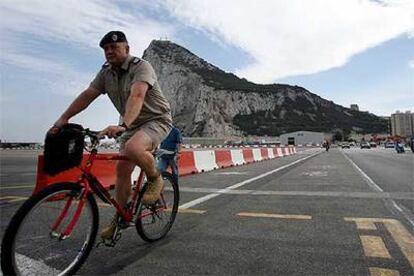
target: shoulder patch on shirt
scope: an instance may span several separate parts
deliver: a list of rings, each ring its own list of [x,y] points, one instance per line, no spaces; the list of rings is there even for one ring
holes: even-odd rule
[[[102,66],[102,68],[106,68],[111,64],[109,62],[105,62]]]
[[[132,62],[135,64],[137,64],[142,60],[140,59],[136,57],[135,57]]]

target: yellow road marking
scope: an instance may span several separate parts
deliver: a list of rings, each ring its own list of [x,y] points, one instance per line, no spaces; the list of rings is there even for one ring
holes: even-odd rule
[[[374,223],[373,222],[369,222],[357,221],[356,224],[358,229],[365,230],[375,230],[377,229]]]
[[[180,208],[178,210],[179,213],[186,213],[199,214],[203,214],[207,212],[208,211],[202,210],[192,209],[182,208],[184,209]]]
[[[395,270],[379,268],[371,267],[369,268],[370,274],[372,276],[399,276],[400,274],[399,272]]]
[[[354,223],[361,222],[367,222],[376,223],[374,222],[383,223],[389,223],[396,220],[392,219],[384,218],[367,218],[349,217],[345,217],[344,220],[350,222],[356,222]]]
[[[390,222],[385,224],[385,225],[387,229],[393,237],[396,242],[411,265],[412,268],[414,268],[414,238],[404,227],[399,221],[395,220],[394,220]]]
[[[381,237],[375,236],[361,235],[360,237],[363,247],[366,256],[371,257],[375,257],[386,258],[391,259],[391,256],[388,251]]]
[[[246,212],[242,212],[237,214],[239,216],[251,217],[270,218],[290,219],[307,220],[313,219],[312,218],[312,217],[308,215],[299,215],[285,214],[281,214],[261,213],[254,213]]]
[[[199,214],[203,214],[207,212],[208,211],[202,210],[193,209],[185,208],[178,208],[178,212],[180,213],[184,213]],[[172,209],[170,208],[166,209],[169,211]]]
[[[407,259],[410,264],[413,269],[414,267],[414,237],[410,233],[403,225],[402,223],[397,220],[393,219],[373,218],[356,218],[348,217],[343,219],[347,221],[358,223],[359,222],[372,222],[383,223]]]
[[[4,187],[0,187],[0,190],[7,189],[13,189],[28,188],[33,188],[36,186],[30,185],[24,185],[26,186],[21,185],[19,186],[12,186]]]
[[[14,196],[3,196],[5,197],[0,197],[0,200],[7,200],[7,202],[13,202],[20,201],[28,199],[28,197]]]

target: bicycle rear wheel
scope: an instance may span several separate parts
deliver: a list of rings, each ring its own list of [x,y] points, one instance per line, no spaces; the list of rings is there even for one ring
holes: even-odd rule
[[[70,236],[63,238],[59,235],[66,228],[78,206],[82,188],[78,183],[59,183],[50,186],[27,200],[14,215],[4,235],[1,250],[1,267],[5,275],[70,275],[75,273],[86,259],[93,246],[98,228],[99,218],[97,205],[92,193],[88,196],[78,220]],[[52,232],[52,228],[65,208],[68,214],[63,219],[58,228]]]
[[[161,194],[161,199],[154,204],[150,205],[146,205],[142,204],[142,197],[146,189],[145,185],[140,194],[137,214],[136,227],[138,233],[143,240],[150,242],[156,241],[164,237],[170,230],[174,222],[178,210],[179,198],[179,191],[177,183],[174,181],[173,176],[169,173],[163,171],[162,175],[164,182],[164,188]]]

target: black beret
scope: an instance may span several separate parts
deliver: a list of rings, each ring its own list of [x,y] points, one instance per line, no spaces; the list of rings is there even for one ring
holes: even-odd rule
[[[124,42],[128,42],[124,33],[120,31],[111,31],[105,35],[101,40],[99,44],[99,45],[102,49],[104,45],[109,43]]]

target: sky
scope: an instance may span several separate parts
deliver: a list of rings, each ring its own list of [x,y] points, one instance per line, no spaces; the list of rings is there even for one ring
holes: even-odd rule
[[[282,83],[301,86],[326,99],[347,107],[351,104],[358,104],[361,110],[368,111],[379,116],[389,116],[396,111],[414,110],[414,1],[410,0],[286,0],[217,0],[201,1],[179,0],[124,0],[120,1],[102,0],[1,0],[0,6],[0,140],[11,142],[43,142],[45,133],[78,94],[88,86],[105,61],[102,50],[98,46],[99,40],[110,30],[120,30],[126,33],[133,55],[140,56],[153,39],[167,39],[182,46],[221,69],[257,83]],[[108,125],[118,123],[118,114],[106,96],[100,96],[87,110],[70,120],[93,129],[102,129]]]

